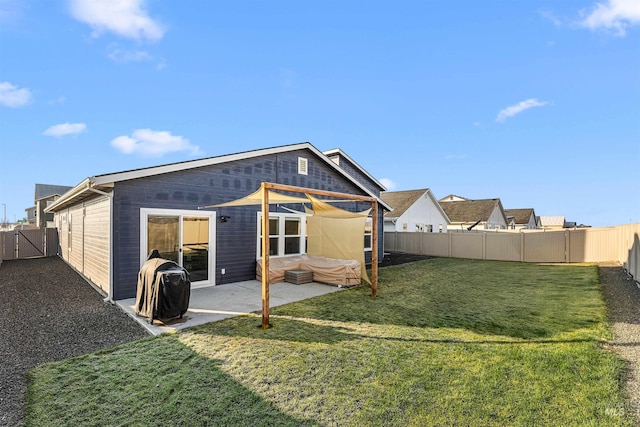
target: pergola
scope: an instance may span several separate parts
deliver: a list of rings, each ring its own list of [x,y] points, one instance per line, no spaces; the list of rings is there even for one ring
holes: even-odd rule
[[[378,270],[378,235],[377,231],[378,227],[378,200],[374,197],[356,195],[322,190],[318,190],[300,187],[266,182],[262,182],[260,190],[256,194],[260,194],[260,200],[256,199],[245,204],[261,204],[261,224],[263,232],[269,229],[269,207],[270,203],[293,203],[295,199],[290,196],[276,195],[272,192],[272,198],[276,201],[270,202],[270,194],[269,190],[273,190],[330,197],[342,200],[362,201],[371,203],[372,227],[372,260],[371,283],[371,296],[376,297],[377,292]],[[262,241],[262,328],[265,329],[269,328],[269,287],[270,283],[269,276],[269,265],[270,239],[263,236]],[[232,205],[232,202],[212,206]],[[331,202],[331,200],[323,200],[327,202]],[[297,198],[295,201],[301,201]]]

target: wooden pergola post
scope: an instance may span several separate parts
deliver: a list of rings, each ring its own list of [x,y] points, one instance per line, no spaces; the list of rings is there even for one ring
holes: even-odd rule
[[[262,329],[269,329],[269,286],[270,282],[269,277],[269,197],[268,193],[270,189],[291,192],[324,196],[357,201],[366,201],[371,203],[372,207],[372,266],[371,289],[371,296],[376,298],[377,292],[378,270],[378,205],[376,197],[361,196],[322,190],[317,190],[287,185],[264,182],[261,184],[262,198],[261,210],[262,216],[262,299]]]
[[[269,328],[269,254],[270,249],[269,212],[269,198],[268,191],[264,182],[261,184],[262,196],[262,201],[261,210],[262,216],[261,220],[262,228],[262,329],[266,329]]]

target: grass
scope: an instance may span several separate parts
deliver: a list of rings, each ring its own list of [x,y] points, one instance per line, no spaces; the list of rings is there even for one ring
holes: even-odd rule
[[[448,259],[434,259],[381,269],[378,296],[373,300],[365,286],[271,309],[272,329],[261,330],[259,315],[238,317],[197,327],[180,333],[142,340],[108,350],[38,367],[30,372],[25,424],[32,426],[65,425],[153,425],[298,426],[341,425],[351,426],[498,425],[626,426],[635,424],[622,389],[625,372],[623,362],[600,345],[610,337],[596,266],[541,265]]]

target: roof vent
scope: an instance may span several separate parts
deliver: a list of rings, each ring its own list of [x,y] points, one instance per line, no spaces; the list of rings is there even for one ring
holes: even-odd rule
[[[308,159],[306,158],[298,157],[298,173],[302,175],[308,175]]]

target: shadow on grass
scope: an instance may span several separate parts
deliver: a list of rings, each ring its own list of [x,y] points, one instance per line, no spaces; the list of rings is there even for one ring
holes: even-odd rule
[[[245,426],[318,426],[314,420],[296,418],[288,415],[225,373],[220,367],[221,361],[205,357],[179,342],[175,335],[141,341],[113,349],[39,366],[28,373],[29,386],[25,418],[26,425],[88,426],[101,425],[108,419],[110,425],[222,425]]]
[[[563,266],[436,258],[381,269],[377,297],[372,299],[368,285],[273,308],[271,314],[331,321],[369,323],[428,328],[447,328],[462,329],[479,333],[525,339],[540,339],[580,330],[592,330],[595,335],[602,334],[602,324],[606,319],[600,293],[596,266]]]
[[[252,316],[241,316],[217,322],[196,326],[187,330],[190,334],[199,335],[221,336],[262,340],[271,340],[287,342],[309,343],[330,345],[348,341],[363,340],[375,340],[395,342],[438,344],[480,345],[535,345],[546,344],[555,345],[559,344],[596,343],[601,342],[595,338],[553,339],[531,338],[533,339],[508,338],[492,340],[482,339],[475,339],[420,337],[383,336],[371,334],[364,334],[347,325],[323,325],[312,319],[298,319],[287,316],[276,316],[271,316],[271,327],[265,330],[260,327],[260,318]]]

